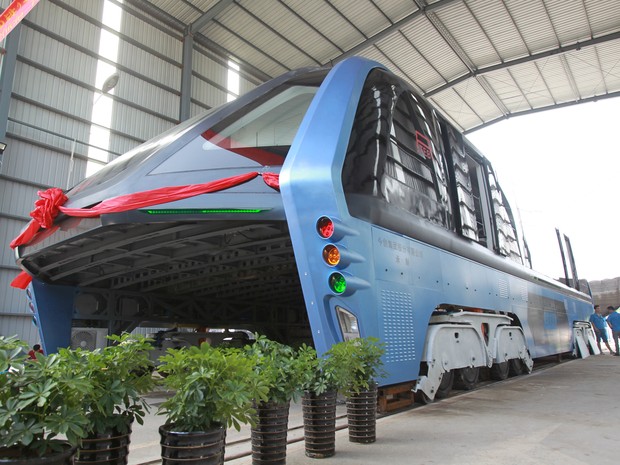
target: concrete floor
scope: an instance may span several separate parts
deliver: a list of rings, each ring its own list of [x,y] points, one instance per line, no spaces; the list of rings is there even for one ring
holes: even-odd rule
[[[620,357],[603,354],[567,362],[494,384],[428,405],[379,419],[377,423],[377,442],[372,444],[356,444],[348,442],[348,432],[345,428],[336,433],[336,455],[326,459],[311,459],[304,455],[303,429],[299,428],[289,431],[289,439],[296,438],[301,441],[288,445],[287,452],[287,465],[372,464],[409,465],[413,464],[464,465],[537,465],[618,464],[620,436],[616,426],[620,415],[620,404],[616,398],[620,384]],[[128,464],[133,465],[159,462],[159,436],[157,430],[164,417],[150,415],[144,426],[135,425]],[[248,465],[252,463],[251,456],[243,456],[252,447],[246,442],[236,442],[250,436],[246,428],[240,433],[229,431],[226,450],[227,465]],[[301,416],[298,405],[291,408],[289,427],[301,426]],[[154,395],[150,400],[155,405],[162,399]],[[340,405],[339,412],[344,414],[344,406]],[[344,426],[346,419],[341,419],[338,423]]]

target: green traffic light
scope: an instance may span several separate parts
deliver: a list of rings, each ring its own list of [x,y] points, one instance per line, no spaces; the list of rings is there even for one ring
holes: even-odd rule
[[[332,273],[329,278],[329,285],[332,291],[338,294],[341,294],[345,292],[347,285],[345,277],[339,273]]]

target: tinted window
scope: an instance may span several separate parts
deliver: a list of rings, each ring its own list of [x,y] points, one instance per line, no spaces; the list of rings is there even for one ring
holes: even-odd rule
[[[303,86],[299,85],[281,89],[274,95],[251,108],[247,108],[204,132],[203,137],[214,145],[253,159],[265,165],[281,165],[288,151],[308,108],[318,89],[317,86]]]
[[[420,98],[414,95],[408,87],[395,77],[381,70],[374,70],[368,77],[360,98],[343,170],[343,185],[351,215],[406,233],[407,226],[402,211],[418,216],[443,226],[449,227],[449,203],[443,151],[434,115]],[[404,220],[401,228],[394,220],[399,217]]]
[[[491,193],[492,205],[497,232],[498,240],[498,247],[500,254],[506,256],[519,263],[522,263],[522,259],[514,220],[510,207],[497,181],[495,174],[489,165],[487,165],[487,174]]]

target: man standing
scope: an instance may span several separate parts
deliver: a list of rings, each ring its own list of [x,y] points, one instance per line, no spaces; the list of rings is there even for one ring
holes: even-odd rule
[[[593,325],[596,336],[597,342],[598,347],[600,352],[603,353],[601,346],[601,341],[603,341],[609,350],[610,353],[613,353],[608,341],[607,330],[608,324],[606,319],[601,313],[600,306],[595,304],[594,309],[594,313],[590,317],[590,321]]]
[[[608,306],[607,308],[608,312],[607,321],[612,330],[612,334],[615,344],[615,355],[618,356],[620,355],[619,347],[620,329],[620,314],[615,310],[613,306]]]

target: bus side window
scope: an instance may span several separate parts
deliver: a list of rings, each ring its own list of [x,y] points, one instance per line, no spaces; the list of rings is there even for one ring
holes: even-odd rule
[[[487,169],[488,180],[491,191],[492,206],[497,230],[498,248],[499,253],[519,263],[523,263],[522,255],[520,250],[514,218],[510,207],[500,187],[494,172],[488,164]]]
[[[412,226],[407,214],[417,216],[446,228],[451,228],[450,202],[441,137],[435,116],[421,99],[412,94],[407,85],[394,76],[379,69],[370,72],[360,96],[342,172],[342,181],[349,211],[354,216],[405,234],[412,235]]]
[[[398,89],[401,91],[396,94],[390,131],[390,141],[386,165],[386,176],[382,185],[384,189],[384,197],[390,202],[416,215],[449,228],[449,203],[442,161],[443,157],[435,141],[440,139],[435,133],[435,125],[432,114],[426,107],[425,103],[405,89]]]
[[[482,213],[482,209],[479,186],[475,174],[477,170],[474,162],[464,149],[462,136],[453,128],[449,126],[448,131],[449,144],[451,151],[456,190],[456,198],[455,203],[458,203],[458,210],[460,222],[460,228],[463,236],[486,245],[486,231]]]

